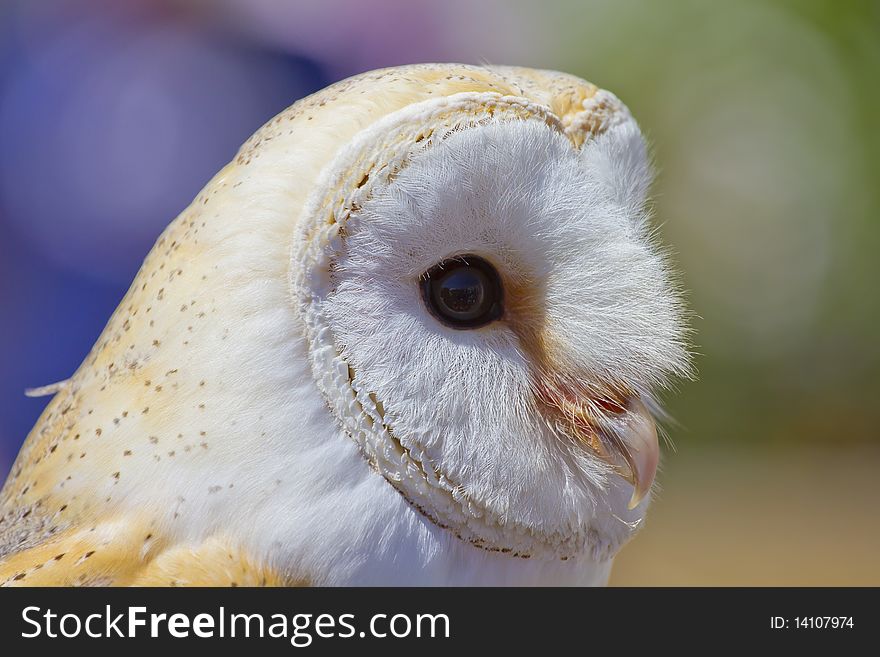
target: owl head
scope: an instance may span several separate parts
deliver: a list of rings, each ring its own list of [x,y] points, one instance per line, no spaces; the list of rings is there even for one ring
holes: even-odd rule
[[[291,290],[305,324],[314,379],[332,413],[373,468],[429,521],[478,547],[515,556],[608,556],[631,534],[643,515],[660,456],[653,412],[655,391],[689,372],[682,304],[647,222],[646,195],[651,178],[643,137],[628,111],[613,95],[569,76],[496,68],[476,72],[492,82],[480,90],[446,94],[409,103],[360,129],[326,166],[302,210],[292,251]]]
[[[49,405],[23,448],[0,499],[29,529],[6,535],[18,547],[52,539],[52,534],[121,517],[138,518],[149,536],[188,545],[218,534],[285,575],[319,583],[604,581],[614,552],[640,526],[659,459],[655,393],[689,371],[683,305],[647,221],[646,197],[651,175],[640,130],[618,98],[570,75],[520,68],[420,65],[373,72],[344,81],[296,103],[263,126],[161,236],[89,356]]]

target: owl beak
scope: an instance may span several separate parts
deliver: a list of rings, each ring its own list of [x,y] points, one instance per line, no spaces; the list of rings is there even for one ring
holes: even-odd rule
[[[613,448],[606,459],[610,463],[615,466],[624,478],[632,484],[633,492],[627,508],[633,509],[646,497],[653,485],[659,461],[659,444],[655,421],[641,400],[631,398],[628,402],[625,411],[609,422],[609,426],[602,428],[602,434],[606,437]]]
[[[633,492],[627,508],[633,509],[648,495],[654,482],[659,460],[659,444],[656,427],[653,417],[637,394],[615,393],[600,398],[589,395],[590,403],[575,401],[577,397],[565,386],[554,385],[541,387],[538,399],[549,418],[556,418],[599,458],[613,467],[615,471],[633,486]]]

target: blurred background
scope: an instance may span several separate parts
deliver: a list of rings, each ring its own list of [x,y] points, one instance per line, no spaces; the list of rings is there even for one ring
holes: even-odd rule
[[[694,0],[448,1],[266,0],[0,0],[0,481],[48,399],[25,399],[23,389],[68,378],[88,352],[161,230],[261,124],[295,100],[343,77],[381,66],[427,61],[507,63],[568,71],[612,90],[628,104],[652,143],[658,169],[656,219],[681,271],[694,317],[699,382],[685,383],[667,400],[676,422],[647,527],[618,558],[611,583],[691,585],[880,584],[880,128],[880,2],[801,1],[704,3]]]

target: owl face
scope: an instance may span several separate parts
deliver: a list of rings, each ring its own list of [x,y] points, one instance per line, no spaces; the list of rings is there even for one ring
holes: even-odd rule
[[[650,177],[641,134],[625,109],[607,93],[602,119],[585,139],[577,138],[544,106],[496,94],[463,93],[396,111],[360,133],[327,167],[305,207],[292,256],[292,292],[307,329],[312,371],[331,412],[374,468],[430,522],[479,547],[521,557],[608,557],[629,537],[642,518],[659,457],[651,392],[688,371],[681,303],[660,256],[650,240],[643,207]]]

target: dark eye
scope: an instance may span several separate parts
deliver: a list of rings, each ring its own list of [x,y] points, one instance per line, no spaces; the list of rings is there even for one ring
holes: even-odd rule
[[[421,276],[421,286],[423,298],[431,313],[445,324],[455,329],[467,329],[482,326],[499,318],[503,312],[502,299],[502,287],[498,273],[492,265],[482,258],[472,255],[463,255],[443,261],[430,269]]]

